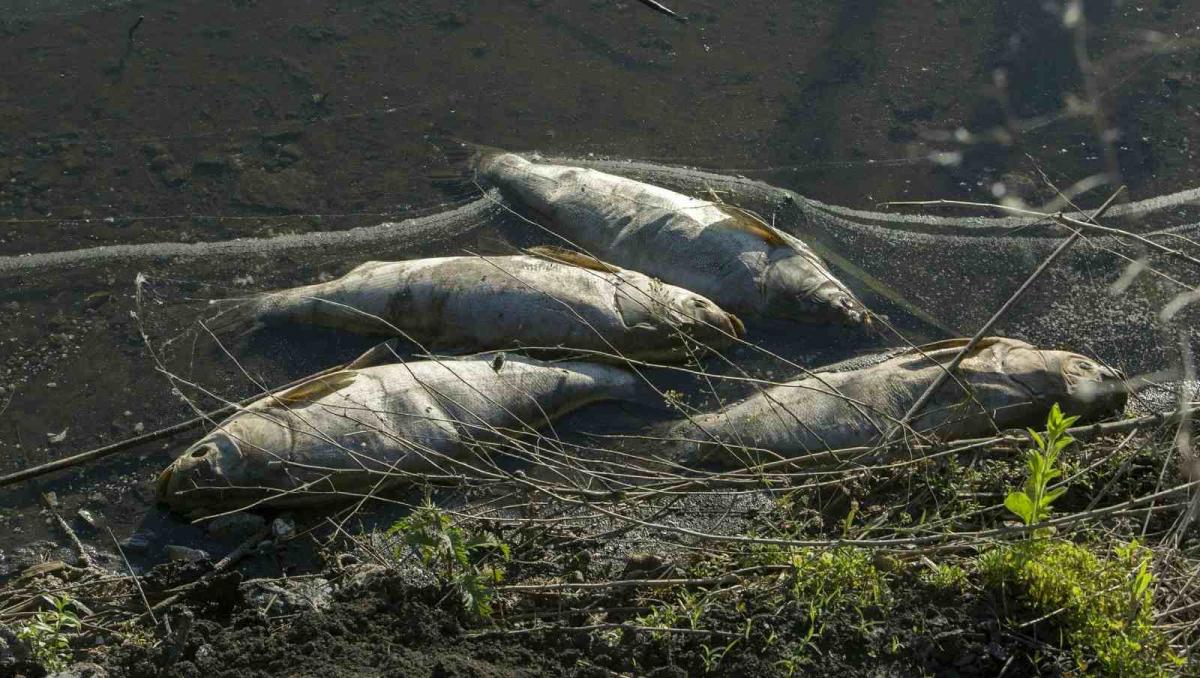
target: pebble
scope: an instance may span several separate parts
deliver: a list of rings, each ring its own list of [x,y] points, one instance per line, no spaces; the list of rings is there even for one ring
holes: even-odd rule
[[[209,644],[204,644],[196,649],[195,656],[195,660],[198,662],[204,662],[215,657],[216,653],[213,647]]]
[[[140,434],[145,431],[145,426],[143,422],[138,422],[134,425],[133,430],[135,434]]]
[[[210,556],[206,551],[178,545],[168,545],[165,549],[168,559],[174,561],[193,562],[210,559]]]
[[[295,536],[296,528],[295,522],[292,517],[282,516],[275,519],[272,524],[272,532],[277,541],[283,541],[291,538]]]
[[[80,509],[76,514],[78,518],[95,531],[103,528],[106,522],[102,516],[98,516],[94,514],[86,509]]]
[[[149,548],[153,541],[154,537],[153,533],[147,532],[136,532],[125,540],[120,543],[123,550],[138,552],[143,552]]]

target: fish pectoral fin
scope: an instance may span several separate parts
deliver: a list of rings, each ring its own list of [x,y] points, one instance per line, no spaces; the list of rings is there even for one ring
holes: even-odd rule
[[[587,269],[610,273],[618,273],[621,269],[606,263],[595,257],[579,252],[556,246],[538,246],[527,249],[527,253],[561,263]]]
[[[356,372],[343,370],[317,377],[273,396],[273,399],[284,405],[294,406],[309,403],[336,392],[352,384],[357,376]]]

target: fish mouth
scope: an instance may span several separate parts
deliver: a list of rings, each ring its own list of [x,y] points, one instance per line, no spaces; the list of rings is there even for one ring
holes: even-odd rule
[[[862,304],[852,297],[845,295],[833,299],[834,314],[844,325],[869,327],[873,324],[872,315]]]
[[[744,324],[735,314],[726,312],[726,316],[730,327],[731,332],[736,338],[741,339],[745,338],[746,334],[746,329]]]

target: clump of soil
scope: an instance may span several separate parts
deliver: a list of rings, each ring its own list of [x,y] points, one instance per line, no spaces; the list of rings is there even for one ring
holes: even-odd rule
[[[223,623],[204,619],[196,622],[187,638],[155,648],[125,646],[113,654],[110,666],[114,675],[140,676],[267,676],[290,675],[511,675],[523,673],[560,673],[565,667],[559,654],[539,652],[539,648],[495,639],[466,640],[462,623],[453,612],[438,606],[439,591],[408,587],[395,577],[385,577],[343,590],[327,610],[302,613],[282,624],[268,621],[253,607],[240,607]]]
[[[380,675],[436,676],[521,675],[608,675],[613,672],[668,676],[704,673],[704,646],[725,645],[701,634],[680,641],[657,638],[650,632],[624,634],[618,640],[583,629],[512,633],[475,628],[439,589],[414,587],[395,574],[372,577],[341,590],[327,610],[301,613],[285,621],[269,621],[254,608],[240,607],[228,618],[200,619],[184,639],[169,639],[157,648],[129,645],[116,649],[107,661],[111,675],[137,677],[179,676]],[[870,664],[904,674],[917,670],[935,673],[952,669],[966,675],[994,675],[1016,648],[1000,645],[993,613],[981,599],[971,596],[930,609],[927,591],[917,587],[895,605],[898,615],[884,618],[877,610],[849,611],[822,619],[824,640],[814,644],[803,666],[807,672],[834,676]],[[777,675],[783,670],[772,664],[774,652],[760,652],[766,638],[760,630],[734,646],[718,665],[722,675]],[[715,610],[703,622],[709,627],[743,616],[771,623],[781,646],[808,632],[810,622],[797,607],[780,616],[765,608],[736,614],[729,610]],[[880,638],[897,638],[898,653],[878,657]]]

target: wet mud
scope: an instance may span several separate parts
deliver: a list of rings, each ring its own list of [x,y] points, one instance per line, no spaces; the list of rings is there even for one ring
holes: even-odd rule
[[[295,2],[236,0],[225,2],[18,3],[0,19],[0,53],[11,74],[0,81],[0,257],[160,242],[188,244],[342,231],[457,209],[480,198],[476,186],[447,187],[429,178],[447,167],[431,136],[450,136],[557,157],[698,166],[728,177],[746,176],[831,205],[874,211],[885,200],[948,198],[989,201],[1014,194],[1035,205],[1053,198],[1037,168],[1062,187],[1104,171],[1113,157],[1133,201],[1200,185],[1193,143],[1200,138],[1200,53],[1193,48],[1200,11],[1186,3],[1084,3],[1089,26],[1087,47],[1107,121],[1117,132],[1110,146],[1098,142],[1093,116],[1069,113],[1086,84],[1060,16],[1028,3],[915,2],[668,3],[690,19],[681,25],[631,2]],[[273,330],[230,343],[237,364],[194,323],[205,315],[206,301],[338,276],[365,259],[508,251],[537,241],[518,217],[481,206],[487,217],[439,235],[357,243],[329,239],[281,251],[243,246],[211,257],[114,251],[109,258],[0,276],[0,472],[9,472],[172,424],[222,402],[255,394],[260,384],[277,385],[355,356],[372,342],[325,331]],[[38,561],[76,559],[38,496],[48,491],[96,557],[119,569],[110,529],[138,571],[164,561],[168,543],[223,553],[237,545],[154,505],[153,478],[198,432],[147,445],[87,466],[0,490],[0,575],[11,575]],[[309,648],[332,673],[368,675],[382,665],[346,654],[393,642],[404,648],[387,670],[411,674],[556,673],[572,668],[571,639],[462,641],[462,629],[427,601],[380,585],[365,594],[345,595],[327,621],[312,621],[314,633],[353,636],[354,643],[316,643]],[[926,234],[891,241],[872,237],[872,219],[843,215],[808,231],[856,269],[887,280],[892,260],[980,259],[973,275],[927,283],[911,275],[898,294],[961,331],[972,332],[1010,288],[1013,250]],[[1110,304],[1100,288],[1080,306],[1058,305],[1073,321],[1057,325],[1052,314],[1004,328],[1016,336],[1093,352],[1137,370],[1157,369],[1174,337],[1148,331],[1147,309]],[[750,325],[751,336],[800,365],[815,366],[880,346],[885,339],[764,322]],[[262,676],[300,671],[292,645],[249,631],[243,644],[210,624],[195,642],[222,649],[220,666],[263,655]],[[608,405],[561,428],[615,433],[664,421],[671,412]],[[246,577],[304,571],[318,560],[296,544],[295,552],[249,562]],[[871,297],[915,341],[945,334],[877,293]],[[1063,285],[1112,278],[1111,260],[1100,252],[1052,280]],[[1183,205],[1138,223],[1143,232],[1197,221]],[[788,369],[747,351],[730,357],[769,376],[792,376]],[[963,314],[938,313],[971,288],[987,291]],[[1084,347],[1068,328],[1123,340],[1135,353],[1103,340]],[[1078,198],[1091,207],[1107,198],[1110,184]],[[692,381],[661,374],[663,388],[688,389]],[[145,659],[131,649],[124,666],[133,675]],[[203,387],[172,386],[161,368]],[[606,670],[629,671],[614,649]],[[191,649],[196,674],[214,672]],[[701,193],[701,181],[690,176],[680,187]],[[1042,291],[1043,306],[1054,305],[1051,284]]]

